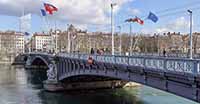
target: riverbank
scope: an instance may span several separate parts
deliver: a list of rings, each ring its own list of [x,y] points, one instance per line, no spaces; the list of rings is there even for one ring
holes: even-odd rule
[[[13,63],[10,61],[6,61],[0,60],[0,64],[12,65],[11,64]]]

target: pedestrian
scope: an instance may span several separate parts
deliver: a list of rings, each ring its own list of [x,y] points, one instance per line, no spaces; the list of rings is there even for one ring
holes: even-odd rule
[[[91,56],[89,56],[88,61],[88,62],[91,66],[93,64],[93,60]]]
[[[100,52],[101,55],[103,55],[104,51],[104,49],[101,49]]]
[[[92,47],[91,50],[90,54],[94,54],[94,49]]]
[[[97,49],[97,54],[100,55],[100,51],[101,50]]]
[[[163,53],[164,58],[166,56],[166,52],[164,48]]]

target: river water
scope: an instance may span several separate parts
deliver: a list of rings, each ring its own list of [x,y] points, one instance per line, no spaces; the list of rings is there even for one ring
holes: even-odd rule
[[[43,90],[40,82],[44,79],[46,78],[44,71],[25,70],[22,68],[15,68],[12,66],[4,65],[0,65],[0,104],[199,104],[189,100],[158,90],[145,86],[138,87],[136,88],[114,89],[103,90],[93,91],[77,91],[53,93],[47,92]]]

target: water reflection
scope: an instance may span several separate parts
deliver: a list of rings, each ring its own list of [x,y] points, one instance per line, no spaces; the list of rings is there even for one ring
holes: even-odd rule
[[[45,92],[43,91],[39,93],[39,95],[42,100],[43,104],[65,104],[62,102],[68,102],[70,104],[143,104],[143,102],[138,99],[137,98],[134,94],[128,94],[128,92],[126,90],[122,89],[117,89],[115,90],[104,90],[85,92],[70,92],[60,93],[58,94]]]
[[[27,71],[26,69],[26,73],[27,83],[28,85],[33,87],[36,88],[42,88],[43,87],[42,84],[43,86],[43,81],[47,79],[46,70],[41,69],[41,70],[36,69],[38,70],[32,69],[28,69]]]
[[[3,84],[7,85],[6,84],[16,83],[16,71],[12,69],[14,69],[14,68],[10,66],[0,64],[0,85],[5,85]]]

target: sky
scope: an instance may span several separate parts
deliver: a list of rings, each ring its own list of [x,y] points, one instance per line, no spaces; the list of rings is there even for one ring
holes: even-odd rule
[[[123,32],[129,32],[130,24],[123,22],[129,18],[133,18],[136,16],[144,20],[144,25],[140,25],[136,23],[132,23],[132,33],[153,33],[174,32],[189,33],[189,15],[187,11],[190,8],[193,12],[193,31],[200,32],[200,15],[200,0],[0,0],[0,30],[2,31],[11,30],[20,31],[20,24],[19,19],[22,14],[31,14],[31,28],[26,30],[29,32],[39,32],[46,31],[51,28],[58,28],[62,30],[66,30],[69,23],[80,29],[94,32],[97,31],[110,32],[111,28],[110,24],[111,16],[110,17],[111,11],[110,4],[115,3],[118,5],[114,7],[115,27],[115,31],[119,32],[118,26],[121,26]],[[42,3],[48,3],[52,4],[58,8],[58,11],[52,15],[49,15],[45,17],[41,16],[40,9],[44,8]],[[154,13],[158,16],[159,20],[157,23],[153,23],[152,21],[147,19],[147,17],[150,11]]]

